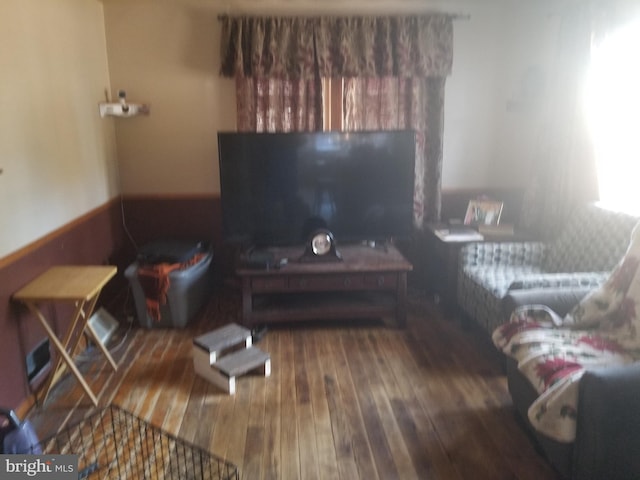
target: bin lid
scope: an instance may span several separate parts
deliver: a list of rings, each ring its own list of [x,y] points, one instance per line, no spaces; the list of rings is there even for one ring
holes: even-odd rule
[[[161,239],[146,244],[139,248],[137,259],[140,263],[148,264],[167,263],[182,263],[191,259],[194,255],[208,250],[208,243],[201,241]]]

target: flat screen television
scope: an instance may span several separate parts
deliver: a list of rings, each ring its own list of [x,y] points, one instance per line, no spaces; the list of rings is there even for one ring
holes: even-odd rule
[[[223,228],[223,237],[226,242],[253,247],[302,245],[316,228],[329,228],[338,243],[354,243],[364,241],[379,241],[408,236],[412,231],[415,152],[415,135],[413,131],[367,131],[363,132],[272,133],[242,133],[218,132],[218,138]]]

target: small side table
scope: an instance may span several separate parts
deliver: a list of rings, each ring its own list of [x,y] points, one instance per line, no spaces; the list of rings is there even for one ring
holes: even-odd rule
[[[447,311],[454,312],[457,305],[457,274],[458,256],[461,248],[472,241],[483,241],[476,239],[465,240],[463,235],[451,240],[445,239],[437,235],[437,231],[444,226],[436,224],[428,224],[426,231],[426,248],[427,252],[426,259],[426,274],[427,291],[433,294],[438,301],[442,303],[443,306]]]
[[[52,386],[64,371],[65,366],[69,368],[96,407],[98,403],[96,397],[78,369],[73,360],[82,332],[87,331],[115,371],[117,366],[107,349],[101,342],[88,321],[94,309],[100,293],[105,284],[116,274],[117,270],[116,266],[57,266],[49,269],[29,283],[13,295],[14,299],[24,303],[40,322],[60,355],[44,389],[43,403],[45,402]],[[62,342],[56,335],[39,306],[42,302],[54,302],[71,303],[75,304],[75,310],[67,331]]]

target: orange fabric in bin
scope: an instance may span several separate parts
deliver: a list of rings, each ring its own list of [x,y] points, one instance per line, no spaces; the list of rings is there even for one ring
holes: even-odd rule
[[[175,270],[185,269],[196,264],[206,256],[205,252],[194,254],[190,260],[180,263],[175,263],[143,264],[138,267],[137,275],[144,294],[147,311],[153,320],[160,321],[161,318],[160,307],[167,303],[167,295],[170,284],[169,274]]]

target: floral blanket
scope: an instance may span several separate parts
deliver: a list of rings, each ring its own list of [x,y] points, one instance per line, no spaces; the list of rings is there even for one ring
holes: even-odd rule
[[[575,438],[579,380],[586,370],[594,367],[623,364],[640,360],[640,321],[636,315],[637,305],[640,301],[640,228],[636,225],[628,251],[603,286],[588,295],[563,318],[544,305],[532,305],[519,308],[512,315],[510,321],[496,329],[493,334],[493,342],[503,352],[517,361],[519,369],[537,390],[540,395],[529,408],[528,414],[531,424],[542,433],[560,442],[572,442]]]

